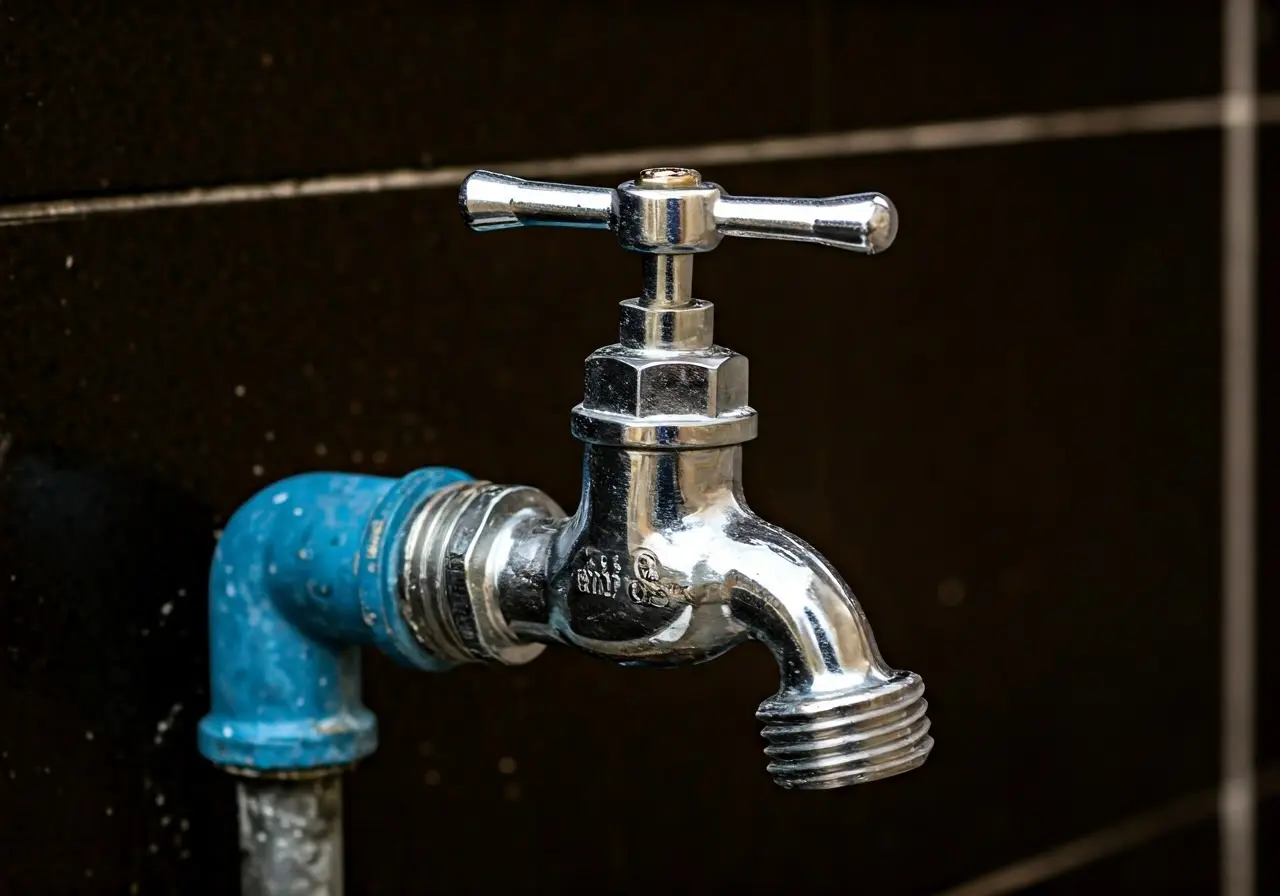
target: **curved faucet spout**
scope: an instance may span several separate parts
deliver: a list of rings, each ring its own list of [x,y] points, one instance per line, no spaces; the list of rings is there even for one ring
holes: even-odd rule
[[[932,745],[920,677],[890,668],[881,657],[866,616],[843,579],[821,555],[802,540],[752,514],[741,492],[741,445],[672,451],[589,444],[584,458],[582,501],[571,519],[533,489],[476,483],[454,489],[428,505],[411,530],[408,558],[411,627],[454,660],[527,661],[526,652],[548,643],[563,644],[623,665],[678,666],[709,661],[750,638],[772,650],[781,671],[781,688],[759,708],[775,781],[788,788],[829,788],[886,777],[922,765]]]
[[[895,674],[884,665],[865,614],[840,576],[819,553],[798,537],[749,513],[731,523],[726,534],[736,545],[734,566],[725,579],[730,591],[732,613],[754,638],[767,646],[777,660],[782,678],[781,693],[794,694],[845,690],[852,686],[886,680]]]
[[[780,668],[781,688],[759,708],[775,781],[787,788],[827,788],[885,777],[922,765],[932,746],[921,679],[913,673],[896,671],[884,662],[864,612],[844,580],[816,550],[794,535],[761,519],[748,508],[741,487],[741,446],[660,452],[589,444],[586,455],[582,501],[575,515],[547,536],[546,575],[521,577],[547,596],[538,623],[526,628],[529,616],[511,621],[538,639],[566,644],[615,662],[638,665],[680,665],[710,660],[751,637],[770,648]],[[519,616],[516,587],[504,590],[507,617]]]
[[[932,748],[923,683],[917,674],[891,669],[882,658],[866,615],[843,579],[818,552],[794,535],[747,512],[731,524],[725,533],[737,544],[735,569],[727,576],[732,614],[753,638],[769,647],[779,666],[782,681],[778,693],[761,704],[756,716],[763,722],[771,773],[780,786],[801,789],[828,789],[887,777],[921,766]]]

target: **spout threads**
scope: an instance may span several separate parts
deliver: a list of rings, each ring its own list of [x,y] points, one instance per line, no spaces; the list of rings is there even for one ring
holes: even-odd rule
[[[771,758],[768,768],[778,785],[790,789],[829,789],[876,780],[909,771],[923,764],[932,748],[923,681],[915,673],[903,672],[884,682],[833,694],[777,695],[761,705],[756,716],[764,723],[763,734],[768,743],[764,753]]]

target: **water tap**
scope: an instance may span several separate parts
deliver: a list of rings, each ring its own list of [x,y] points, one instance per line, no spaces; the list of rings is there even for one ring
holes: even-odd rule
[[[748,403],[748,359],[713,342],[713,305],[692,295],[692,260],[728,236],[799,240],[870,255],[887,248],[896,236],[896,211],[886,196],[870,193],[815,200],[733,197],[689,168],[659,168],[612,189],[530,181],[485,171],[471,173],[460,189],[460,208],[466,224],[480,232],[536,225],[611,230],[625,249],[640,255],[643,278],[640,296],[620,302],[619,340],[586,358],[584,400],[572,410],[572,433],[585,444],[580,504],[572,517],[536,488],[467,480],[432,495],[410,521],[397,593],[398,609],[424,651],[450,661],[530,662],[549,644],[565,645],[623,665],[676,666],[709,661],[750,638],[769,648],[780,667],[781,687],[759,707],[770,771],[781,787],[819,789],[871,781],[919,767],[932,747],[921,678],[885,664],[863,610],[838,572],[806,542],[752,513],[742,490],[743,444],[757,436],[757,413]]]
[[[742,445],[756,436],[757,414],[748,404],[748,359],[713,342],[713,305],[692,296],[692,258],[715,248],[725,235],[798,240],[869,254],[888,248],[896,233],[896,212],[886,197],[871,193],[815,200],[732,197],[691,169],[660,167],[614,189],[534,182],[480,170],[468,176],[459,192],[463,219],[477,232],[540,225],[608,230],[643,262],[640,296],[620,302],[620,339],[587,357],[583,401],[572,410],[572,432],[585,443],[580,504],[571,517],[539,489],[479,481],[458,469],[429,466],[399,478],[313,471],[272,483],[245,502],[229,519],[215,549],[209,577],[210,709],[197,726],[200,752],[236,777],[244,895],[299,893],[342,894],[342,773],[376,751],[379,725],[361,697],[361,648],[368,644],[407,666],[438,672],[466,662],[528,663],[554,643],[623,665],[678,666],[711,660],[750,638],[765,644],[779,663],[781,687],[759,707],[771,774],[785,788],[822,789],[875,780],[919,767],[932,749],[921,678],[886,665],[859,603],[837,571],[805,541],[753,514],[742,493]]]

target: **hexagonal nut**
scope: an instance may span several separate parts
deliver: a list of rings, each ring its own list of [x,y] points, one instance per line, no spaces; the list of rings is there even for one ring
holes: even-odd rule
[[[720,346],[698,352],[674,352],[661,358],[615,345],[599,350],[587,359],[583,408],[632,417],[690,416],[717,417],[746,407],[748,396],[748,359]]]

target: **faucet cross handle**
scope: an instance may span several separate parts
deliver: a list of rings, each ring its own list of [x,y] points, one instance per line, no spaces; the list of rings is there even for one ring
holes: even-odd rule
[[[893,242],[897,229],[897,212],[888,198],[876,192],[815,199],[731,196],[715,183],[704,182],[696,169],[667,167],[646,169],[637,178],[614,189],[536,181],[480,170],[469,175],[461,185],[459,200],[463,220],[476,232],[528,226],[572,227],[613,230],[624,249],[651,255],[678,255],[705,252],[717,247],[724,235],[802,241],[868,254],[884,251]]]

